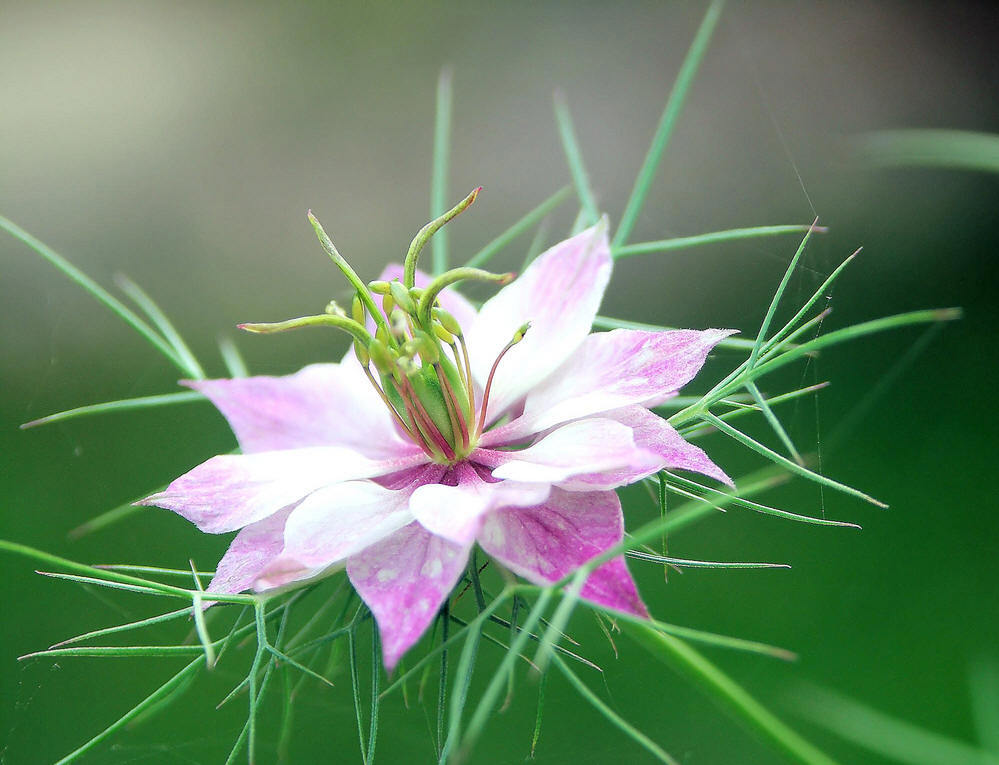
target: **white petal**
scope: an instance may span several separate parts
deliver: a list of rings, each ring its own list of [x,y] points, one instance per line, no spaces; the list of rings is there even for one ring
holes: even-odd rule
[[[494,361],[521,325],[530,320],[532,326],[522,341],[510,351],[500,364],[492,384],[488,420],[492,421],[553,371],[572,353],[588,334],[609,280],[612,268],[606,221],[602,221],[589,229],[556,245],[540,256],[513,282],[505,287],[483,305],[473,326],[466,334],[475,379],[481,385],[485,384]]]

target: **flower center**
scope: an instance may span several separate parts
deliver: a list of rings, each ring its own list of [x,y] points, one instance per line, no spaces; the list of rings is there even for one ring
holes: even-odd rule
[[[495,359],[478,403],[464,336],[458,321],[440,306],[439,295],[444,289],[462,281],[473,280],[507,284],[514,274],[495,274],[475,268],[459,267],[439,275],[425,288],[415,287],[416,264],[421,250],[437,230],[472,204],[481,189],[476,189],[456,206],[419,230],[405,258],[403,280],[364,284],[336,249],[316,218],[308,214],[323,247],[355,288],[350,314],[332,301],[324,313],[272,324],[243,324],[239,327],[254,332],[275,332],[307,326],[333,326],[352,335],[355,353],[368,379],[400,427],[435,463],[455,464],[471,454],[485,426],[487,408],[494,375],[503,356],[524,337],[529,325],[521,326]],[[369,318],[375,327],[373,335],[369,328]]]

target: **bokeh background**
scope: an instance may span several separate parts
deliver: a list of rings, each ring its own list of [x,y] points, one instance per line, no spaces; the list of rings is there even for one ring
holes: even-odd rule
[[[999,657],[995,480],[997,343],[994,316],[999,178],[968,172],[878,169],[852,151],[857,134],[886,127],[947,127],[999,132],[999,13],[985,5],[756,3],[727,8],[634,236],[634,241],[767,223],[809,223],[816,214],[832,229],[812,246],[788,296],[802,300],[844,256],[863,244],[864,252],[835,288],[826,329],[913,308],[960,305],[966,314],[906,362],[922,328],[883,335],[833,350],[769,387],[833,380],[817,400],[784,411],[801,448],[821,454],[823,470],[891,503],[885,512],[796,481],[765,498],[784,508],[859,522],[864,531],[799,526],[735,510],[676,535],[670,551],[691,558],[788,561],[791,571],[689,571],[664,583],[661,568],[631,564],[654,613],[668,621],[780,644],[801,653],[795,664],[714,651],[711,656],[780,714],[845,763],[886,763],[798,717],[800,679],[830,687],[904,719],[968,742],[976,737],[968,674]],[[215,343],[241,320],[274,320],[315,311],[347,291],[316,242],[304,214],[311,207],[365,278],[399,256],[428,215],[434,87],[441,66],[454,67],[452,198],[483,184],[480,201],[449,230],[455,259],[472,252],[569,179],[552,116],[552,92],[565,92],[602,208],[616,221],[703,8],[701,3],[340,3],[0,2],[0,213],[25,226],[107,287],[119,271],[147,288],[214,374],[224,374]],[[227,540],[203,537],[181,519],[151,508],[102,533],[71,541],[66,532],[234,444],[221,418],[206,404],[89,419],[22,432],[19,423],[80,404],[175,390],[175,371],[118,320],[23,246],[6,236],[0,238],[0,535],[79,560],[212,567]],[[175,670],[167,660],[16,661],[16,657],[82,631],[151,612],[155,604],[38,577],[25,559],[1,557],[0,760],[13,765],[53,762],[119,715]],[[793,237],[620,261],[603,311],[629,319],[690,327],[731,326],[752,334],[797,243]],[[615,707],[686,764],[779,761],[690,687],[622,638],[617,659],[588,616],[579,614],[572,632],[601,666]],[[128,730],[86,762],[219,763],[237,732],[242,708],[213,713],[221,685],[208,683],[156,720]],[[645,757],[553,676],[538,763],[593,763]],[[304,701],[293,749],[295,762],[350,762],[357,754],[347,682]],[[342,346],[320,332],[237,340],[253,371],[280,374],[338,355]],[[523,762],[529,751],[536,691],[525,678],[512,707],[494,721],[474,760],[483,763]],[[424,711],[387,707],[379,755],[382,762],[428,762],[433,750]],[[705,446],[735,476],[761,466],[759,460],[715,436]],[[702,386],[726,371],[737,357],[722,353],[703,372]],[[550,220],[552,241],[568,229],[575,211],[570,203]],[[654,511],[640,493],[627,497],[636,524]],[[528,238],[504,252],[498,263],[518,266]],[[892,383],[881,398],[868,395],[886,377]]]

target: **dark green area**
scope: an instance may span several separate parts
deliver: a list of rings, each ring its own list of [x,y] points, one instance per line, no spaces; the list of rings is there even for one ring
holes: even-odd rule
[[[841,347],[760,386],[771,393],[829,379],[831,388],[782,410],[799,450],[821,454],[821,470],[891,504],[884,512],[798,480],[761,500],[780,508],[858,522],[864,531],[796,525],[736,509],[675,535],[669,553],[690,558],[789,562],[792,570],[670,572],[641,561],[630,563],[652,612],[663,620],[782,645],[801,654],[797,664],[710,650],[709,655],[781,715],[845,763],[883,763],[796,718],[792,686],[801,677],[943,734],[974,741],[968,675],[972,662],[995,656],[999,619],[995,564],[999,532],[991,469],[995,447],[997,176],[941,170],[874,170],[851,154],[847,136],[874,128],[910,126],[999,131],[999,116],[989,98],[999,84],[986,11],[968,8],[939,23],[931,6],[839,11],[805,3],[790,18],[780,5],[728,9],[671,144],[633,241],[759,224],[809,223],[816,213],[830,229],[807,252],[779,322],[857,245],[865,249],[834,289],[826,329],[916,308],[960,305],[966,319],[943,328],[878,400],[868,398],[926,331],[916,328]],[[599,205],[617,220],[701,8],[653,4],[545,4],[301,7],[36,3],[6,10],[0,37],[0,213],[22,224],[110,289],[114,271],[125,271],[159,302],[213,376],[224,373],[214,342],[239,321],[269,321],[316,312],[348,292],[304,219],[310,206],[365,279],[401,255],[428,216],[434,82],[442,63],[455,68],[451,196],[483,184],[483,196],[450,230],[451,260],[460,261],[569,180],[551,108],[552,88],[564,88]],[[153,508],[96,535],[69,541],[67,532],[99,513],[143,494],[234,443],[221,417],[203,403],[61,423],[25,432],[18,424],[71,406],[176,390],[174,370],[120,322],[23,247],[5,237],[0,240],[0,497],[0,535],[82,561],[212,567],[227,540],[202,536],[181,519]],[[35,575],[26,560],[1,557],[3,625],[0,629],[0,762],[53,762],[109,723],[181,667],[180,660],[14,660],[73,634],[175,607],[126,593],[97,592]],[[733,326],[752,337],[797,242],[791,237],[621,260],[603,313],[675,326]],[[585,610],[570,625],[585,654],[603,667],[611,705],[684,763],[771,763],[778,759],[623,636],[614,652]],[[213,707],[240,675],[224,665],[160,717],[130,729],[85,762],[220,763],[242,724],[243,702],[216,713]],[[554,673],[548,683],[538,763],[598,763],[646,756],[610,727]],[[349,681],[341,674],[335,690],[312,685],[297,709],[292,762],[351,762],[358,758]],[[344,342],[319,330],[278,337],[237,337],[252,371],[279,374],[340,355]],[[476,763],[522,762],[530,750],[537,684],[524,672],[512,706],[495,720],[476,752]],[[432,723],[418,704],[406,711],[398,696],[384,704],[379,761],[430,761]],[[761,466],[757,457],[714,435],[701,443],[735,477]],[[625,493],[626,511],[634,526],[658,512],[642,489]],[[481,692],[500,653],[483,643],[470,698]],[[719,352],[693,387],[706,387],[741,357]],[[279,708],[268,706],[261,761],[271,761]],[[529,234],[498,257],[494,267],[519,267]],[[551,241],[570,228],[574,212],[564,208],[551,221]],[[761,421],[748,431],[780,448]],[[579,669],[597,691],[603,681]]]

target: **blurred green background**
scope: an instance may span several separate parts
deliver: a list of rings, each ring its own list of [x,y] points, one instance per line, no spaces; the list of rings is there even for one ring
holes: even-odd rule
[[[709,655],[791,723],[845,763],[887,763],[796,717],[795,682],[807,679],[944,734],[972,742],[976,734],[968,678],[976,663],[999,660],[996,554],[999,533],[994,488],[996,337],[994,318],[999,178],[940,170],[879,170],[852,152],[852,137],[886,127],[947,127],[999,132],[998,13],[984,5],[771,3],[727,8],[635,234],[634,241],[751,225],[821,221],[832,229],[812,246],[788,296],[801,301],[847,253],[865,250],[835,288],[826,329],[915,308],[961,305],[966,318],[943,329],[872,407],[867,395],[923,336],[918,328],[842,346],[766,386],[771,391],[828,378],[832,387],[784,414],[801,449],[820,452],[823,470],[890,503],[883,512],[797,481],[764,499],[782,508],[860,522],[863,532],[796,525],[736,510],[675,535],[670,553],[690,558],[788,561],[791,571],[691,571],[668,579],[651,564],[631,563],[653,613],[667,621],[780,644],[801,653],[796,664],[714,651]],[[551,112],[553,90],[565,92],[601,205],[616,221],[703,7],[700,3],[209,4],[192,2],[44,2],[0,4],[0,212],[43,239],[107,287],[119,271],[143,285],[164,308],[213,375],[224,374],[215,343],[241,320],[275,320],[314,311],[347,292],[304,219],[311,207],[365,278],[402,255],[413,233],[428,218],[434,87],[441,66],[453,66],[455,96],[451,198],[483,184],[480,201],[449,230],[455,259],[471,253],[569,179]],[[144,493],[234,443],[222,419],[206,404],[81,420],[24,432],[18,424],[75,405],[175,390],[176,374],[138,336],[18,242],[0,236],[0,536],[84,561],[213,566],[227,540],[204,537],[180,518],[152,508],[107,531],[74,541],[66,533],[88,518]],[[162,606],[125,594],[97,593],[35,575],[27,560],[0,556],[0,761],[14,765],[53,762],[107,724],[177,669],[172,661],[90,660],[17,662],[16,656]],[[753,334],[796,244],[794,237],[620,261],[603,312],[673,326],[732,326]],[[571,631],[601,666],[615,707],[684,763],[768,763],[780,760],[623,637],[618,660],[587,614],[579,613]],[[125,732],[86,762],[220,763],[238,730],[243,708],[212,711],[231,675],[203,683],[162,717]],[[645,757],[553,676],[538,763],[595,763]],[[304,699],[293,749],[293,762],[351,762],[358,756],[347,682]],[[342,347],[320,332],[237,339],[254,372],[279,373],[338,356]],[[494,721],[474,762],[520,762],[529,753],[535,690],[525,678],[511,707]],[[385,709],[379,760],[427,762],[433,753],[426,715],[395,701]],[[735,477],[762,463],[716,435],[704,446]],[[738,358],[723,352],[697,382],[706,387]],[[639,492],[625,505],[635,524],[655,512]],[[572,204],[552,217],[551,241],[569,228]],[[528,244],[525,238],[497,261],[516,268]],[[478,681],[498,657],[484,649]]]

